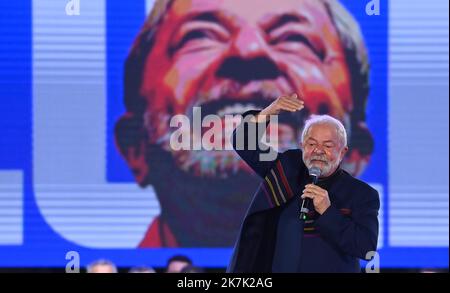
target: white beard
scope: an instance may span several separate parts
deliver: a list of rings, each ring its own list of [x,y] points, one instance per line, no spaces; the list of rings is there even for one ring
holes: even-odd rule
[[[339,166],[340,160],[338,159],[332,162],[330,162],[323,156],[312,156],[309,160],[305,158],[305,153],[303,153],[303,160],[307,168],[310,169],[313,167],[317,167],[321,169],[321,176],[326,177],[332,174],[337,168]],[[318,160],[324,161],[323,162],[323,164],[319,166],[311,161]]]

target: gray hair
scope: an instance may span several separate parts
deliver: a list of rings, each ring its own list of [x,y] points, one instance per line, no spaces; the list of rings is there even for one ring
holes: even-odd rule
[[[335,127],[342,147],[348,146],[347,145],[347,134],[345,128],[342,123],[338,120],[328,115],[312,115],[311,118],[306,121],[302,132],[301,139],[302,143],[304,142],[307,134],[311,127],[315,125],[321,125],[325,124],[334,126]]]
[[[87,273],[93,273],[95,265],[96,266],[102,265],[106,266],[110,266],[112,269],[113,273],[118,273],[117,268],[114,263],[108,260],[104,259],[99,259],[89,264],[86,269]]]

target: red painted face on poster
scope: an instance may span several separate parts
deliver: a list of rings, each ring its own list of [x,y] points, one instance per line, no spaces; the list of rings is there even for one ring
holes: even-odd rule
[[[299,147],[300,137],[304,122],[311,114],[328,114],[342,121],[346,128],[351,126],[351,114],[355,107],[355,99],[352,87],[352,77],[342,39],[325,0],[231,0],[221,1],[199,0],[158,1],[149,19],[159,19],[153,22],[148,20],[137,39],[129,58],[138,69],[129,70],[128,78],[125,82],[127,112],[121,119],[129,124],[116,133],[118,144],[140,186],[152,184],[160,201],[162,213],[175,218],[193,218],[229,229],[230,236],[206,233],[205,225],[200,222],[192,229],[174,220],[166,220],[172,230],[189,230],[192,239],[180,245],[232,245],[243,213],[259,180],[232,150],[218,151],[193,150],[175,151],[170,144],[170,137],[175,129],[170,127],[170,119],[180,114],[192,117],[194,107],[200,107],[202,117],[212,114],[222,117],[227,114],[241,114],[247,110],[264,108],[279,96],[297,93],[305,103],[305,110],[279,116],[278,141],[279,151]],[[344,163],[351,167],[355,175],[361,172],[371,154],[362,156],[355,148],[349,151]],[[224,139],[229,138],[229,133],[224,133]],[[192,240],[197,237],[210,240]],[[161,185],[170,184],[170,189]],[[125,129],[136,129],[133,133]],[[131,59],[136,55],[141,58]]]

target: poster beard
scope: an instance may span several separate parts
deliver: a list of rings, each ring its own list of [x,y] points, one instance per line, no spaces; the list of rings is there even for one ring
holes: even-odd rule
[[[150,117],[145,124],[147,129],[147,136],[154,135],[145,140],[153,142],[147,146],[146,155],[147,164],[150,168],[148,182],[153,185],[161,206],[161,217],[173,230],[182,246],[187,247],[207,246],[212,247],[228,247],[233,245],[243,217],[253,194],[262,180],[239,157],[234,150],[211,151],[201,150],[186,150],[174,151],[170,145],[170,137],[176,129],[169,127],[170,116],[166,113],[150,113]],[[281,96],[281,92],[262,90],[249,96],[242,103],[242,97],[238,99],[234,93],[227,92],[219,97],[209,96],[208,101],[198,97],[196,104],[188,108],[191,112],[184,115],[192,117],[192,108],[197,106],[202,107],[202,117],[211,114],[216,114],[223,108],[232,108],[241,103],[240,108],[244,109],[249,105],[262,109],[273,101],[274,94]],[[295,113],[284,113],[279,116],[279,130],[278,139],[279,151],[297,147],[304,121],[310,112],[306,109]],[[178,231],[191,231],[188,233],[176,232]],[[222,108],[216,106],[219,101]]]

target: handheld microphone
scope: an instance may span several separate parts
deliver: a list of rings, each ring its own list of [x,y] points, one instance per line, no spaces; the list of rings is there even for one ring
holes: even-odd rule
[[[302,220],[306,220],[306,217],[309,212],[312,201],[310,198],[304,198],[302,201],[300,211],[300,219]],[[317,167],[311,167],[308,171],[312,181],[312,184],[317,184],[319,177],[321,174],[321,169]]]

